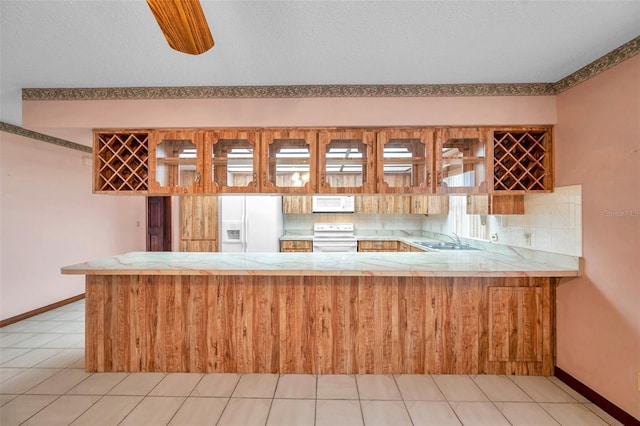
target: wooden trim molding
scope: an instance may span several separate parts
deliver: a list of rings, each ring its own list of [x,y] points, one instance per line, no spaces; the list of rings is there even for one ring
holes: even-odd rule
[[[83,145],[63,139],[41,133],[26,129],[22,127],[3,122],[0,122],[0,132],[6,132],[40,141],[75,150],[87,153],[91,153],[94,151],[91,147]]]
[[[206,86],[172,87],[86,88],[23,88],[22,97],[23,101],[108,100],[154,99],[196,99],[219,98],[306,98],[329,97],[450,97],[473,96],[546,96],[558,94],[640,53],[640,36],[639,36],[555,83],[507,83],[485,84],[438,84],[364,85],[284,85],[262,86]]]
[[[566,384],[574,390],[592,402],[624,425],[636,425],[640,426],[640,420],[636,418],[602,396],[598,393],[581,382],[559,367],[555,366],[553,375]]]
[[[77,301],[85,298],[85,294],[83,293],[76,296],[71,297],[37,309],[12,317],[5,319],[0,321],[0,328],[1,328],[20,321],[63,306]]]

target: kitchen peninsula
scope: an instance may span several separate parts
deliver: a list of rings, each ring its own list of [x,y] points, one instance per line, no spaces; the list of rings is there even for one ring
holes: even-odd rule
[[[579,276],[578,263],[532,261],[500,254],[481,251],[458,253],[417,252],[413,253],[213,253],[135,252],[64,267],[63,274],[86,274],[86,371],[135,371],[346,374],[389,373],[509,374],[550,375],[554,367],[555,337],[555,289],[560,277]]]

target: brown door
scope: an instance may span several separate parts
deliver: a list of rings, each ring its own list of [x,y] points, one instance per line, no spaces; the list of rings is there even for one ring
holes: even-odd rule
[[[158,196],[154,197],[147,197],[147,240],[146,247],[147,251],[171,251],[171,197],[167,196]]]

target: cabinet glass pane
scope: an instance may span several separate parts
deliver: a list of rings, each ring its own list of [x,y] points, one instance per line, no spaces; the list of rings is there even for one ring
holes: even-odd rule
[[[254,179],[254,146],[250,141],[242,139],[219,139],[212,147],[211,153],[212,157],[212,178],[219,186],[234,187],[244,187],[250,184]]]
[[[305,140],[299,139],[275,139],[269,146],[269,178],[272,184],[278,187],[302,187],[309,182],[310,176],[310,170],[311,154],[308,145]]]
[[[186,187],[191,186],[196,179],[197,150],[196,146],[192,140],[163,140],[156,146],[156,179],[160,186],[167,187]]]
[[[442,150],[442,160],[441,179],[449,188],[462,187],[476,187],[486,180],[485,161],[485,144],[479,139],[449,139],[443,143]]]
[[[326,145],[325,157],[326,161],[325,175],[327,183],[332,187],[361,187],[367,178],[366,174],[367,150],[367,145],[361,140],[333,139]]]
[[[426,146],[418,139],[391,139],[384,145],[383,152],[383,164],[384,174],[383,178],[389,187],[419,187],[427,181],[426,152]]]

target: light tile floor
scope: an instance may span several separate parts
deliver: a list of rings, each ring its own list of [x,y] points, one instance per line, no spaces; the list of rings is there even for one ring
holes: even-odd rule
[[[79,301],[0,329],[0,422],[1,426],[20,425],[253,425],[394,425],[596,425],[621,424],[554,377],[435,375],[323,375],[136,373],[88,373],[84,371],[84,301]]]

